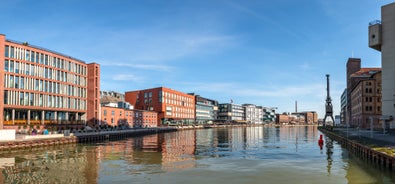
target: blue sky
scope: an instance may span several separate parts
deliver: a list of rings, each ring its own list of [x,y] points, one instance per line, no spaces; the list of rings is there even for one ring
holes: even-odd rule
[[[88,63],[95,62],[101,64],[101,89],[122,92],[163,86],[184,92],[194,92],[208,98],[215,99],[222,103],[228,103],[232,99],[236,104],[249,103],[271,107],[277,107],[278,112],[294,112],[294,102],[298,100],[298,111],[317,111],[323,118],[326,95],[326,73],[331,75],[331,93],[335,114],[340,113],[340,96],[346,86],[345,67],[347,59],[352,56],[362,58],[362,67],[381,67],[380,53],[368,47],[367,34],[369,22],[380,18],[381,6],[392,2],[385,0],[280,0],[276,1],[262,0],[128,0],[66,0],[52,1],[4,0],[2,4],[0,33],[6,34],[6,38],[29,43],[60,52],[80,59]]]

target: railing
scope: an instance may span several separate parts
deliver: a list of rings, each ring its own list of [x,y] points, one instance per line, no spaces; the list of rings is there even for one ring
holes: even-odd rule
[[[6,125],[13,125],[13,121],[11,120],[7,121],[4,121],[3,124]]]
[[[381,24],[381,21],[379,20],[376,20],[369,22],[369,26],[376,25],[377,24]]]
[[[44,125],[85,125],[85,121],[83,120],[68,121],[64,120],[44,120]],[[2,123],[5,125],[27,125],[28,123],[28,121],[26,120],[17,120],[11,121],[13,120],[9,120]],[[30,125],[40,125],[42,121],[43,120],[30,120]]]

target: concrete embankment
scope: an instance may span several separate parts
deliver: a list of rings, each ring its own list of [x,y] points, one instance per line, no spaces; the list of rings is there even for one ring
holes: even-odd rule
[[[175,128],[145,128],[143,129],[132,129],[126,130],[106,131],[95,132],[83,133],[76,133],[73,135],[77,138],[77,142],[80,143],[99,142],[109,140],[116,140],[130,137],[137,136],[153,134],[169,132],[177,131],[177,129]]]
[[[0,141],[0,151],[5,151],[19,149],[30,149],[30,148],[46,146],[59,145],[66,144],[77,143],[77,141],[76,137],[70,136],[71,137],[66,137],[46,138],[26,139],[16,140]]]
[[[64,136],[63,134],[41,135],[30,136],[28,135],[17,135],[15,140],[6,140],[0,141],[0,151],[7,151],[21,149],[28,149],[38,147],[42,147],[55,145],[72,144],[80,143],[99,142],[109,140],[116,140],[125,138],[129,137],[146,135],[160,133],[176,131],[178,130],[175,128],[145,128],[141,129],[136,129],[116,130],[108,131],[84,132],[79,132],[71,134],[68,136]]]
[[[373,164],[376,164],[394,171],[395,169],[395,157],[386,153],[375,150],[374,148],[364,144],[360,143],[355,140],[352,140],[331,130],[326,129],[322,127],[317,128],[328,137],[338,142],[339,143],[350,152],[356,156]],[[370,139],[370,142],[379,141],[379,140]]]

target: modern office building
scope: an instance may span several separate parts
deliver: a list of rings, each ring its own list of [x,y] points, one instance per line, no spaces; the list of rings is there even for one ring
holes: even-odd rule
[[[99,99],[100,83],[100,66],[96,63],[87,64],[81,60],[53,51],[29,44],[6,39],[6,35],[0,34],[0,69],[0,110],[0,129],[5,125],[34,125],[57,124],[84,124],[88,123],[93,124],[98,123],[100,107]]]
[[[391,3],[381,7],[381,21],[374,21],[369,24],[369,34],[368,32],[369,47],[381,52],[382,61],[381,65],[382,69],[382,120],[389,123],[390,128],[395,128],[395,66],[395,7],[395,3]]]
[[[244,110],[242,106],[237,104],[229,103],[222,103],[224,104],[219,104],[218,121],[230,123],[237,122],[245,122],[244,118]]]
[[[189,93],[187,94],[195,96],[195,124],[210,124],[214,122],[217,118],[218,110],[218,101],[202,97],[193,93]]]
[[[244,114],[243,120],[244,120],[249,124],[262,124],[263,122],[263,109],[261,106],[257,106],[253,104],[243,104],[242,106],[244,110],[243,116]]]
[[[154,111],[158,113],[158,126],[163,125],[190,125],[194,123],[195,119],[195,97],[169,88],[161,87],[156,88],[134,91],[130,91],[125,93],[125,100],[135,107],[135,109]]]
[[[276,122],[276,115],[275,110],[276,108],[267,107],[263,107],[263,122],[265,123],[269,123]]]
[[[350,124],[351,126],[363,128],[370,128],[371,120],[375,128],[380,128],[380,119],[382,112],[382,96],[381,92],[382,86],[381,87],[382,79],[382,72],[373,70],[374,71],[367,71],[362,74],[361,72],[357,72],[352,75],[352,77],[355,75],[369,75],[370,77],[364,79],[359,81],[355,87],[351,91],[351,107],[352,113]]]

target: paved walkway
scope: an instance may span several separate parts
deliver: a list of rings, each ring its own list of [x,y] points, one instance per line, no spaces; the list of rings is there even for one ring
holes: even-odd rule
[[[377,143],[388,145],[395,146],[395,135],[387,133],[382,132],[384,131],[379,131],[363,130],[359,130],[355,128],[339,128],[335,127],[332,131],[337,132],[343,136],[348,138],[353,139],[363,138],[371,140]]]

